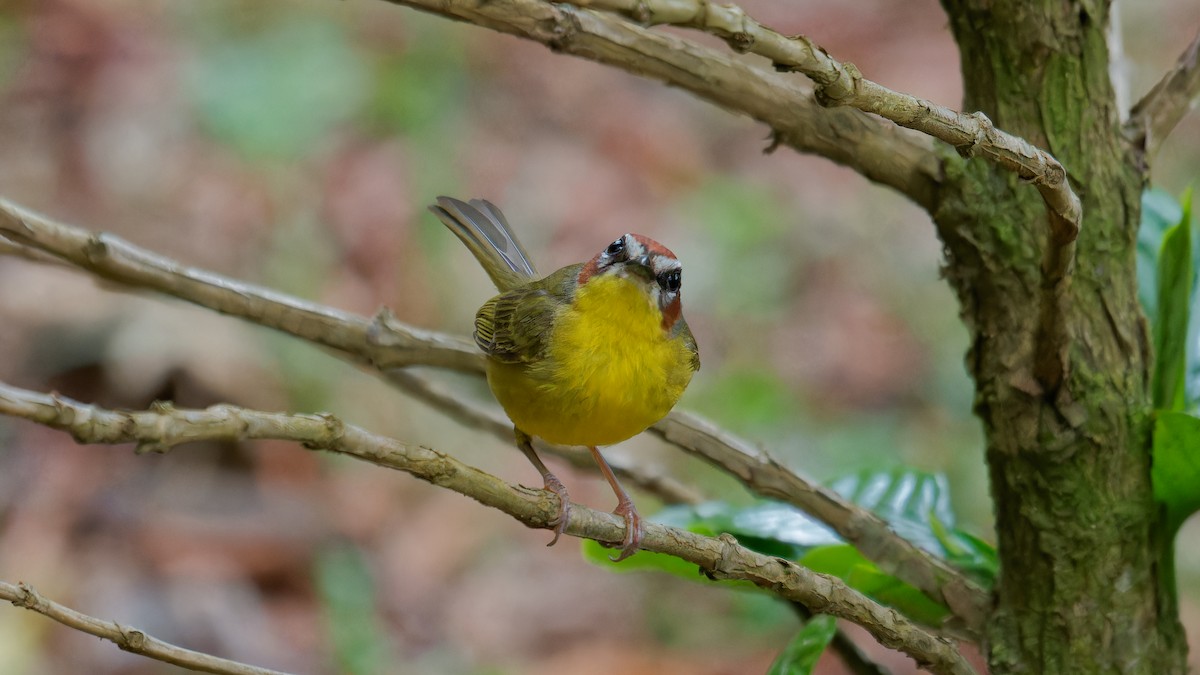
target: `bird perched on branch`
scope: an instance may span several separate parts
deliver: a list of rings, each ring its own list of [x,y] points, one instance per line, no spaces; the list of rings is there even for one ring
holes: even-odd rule
[[[468,247],[501,292],[477,310],[474,341],[486,353],[488,385],[514,425],[517,444],[543,477],[545,488],[559,497],[553,546],[570,520],[568,491],[539,458],[530,442],[533,435],[555,444],[587,446],[619,500],[614,513],[625,520],[625,531],[618,562],[637,551],[643,533],[639,514],[597,447],[625,441],[663,418],[676,403],[700,364],[696,343],[681,312],[681,264],[670,250],[643,235],[623,234],[588,262],[570,265],[541,278],[499,209],[485,200],[462,201],[441,196],[429,209]]]

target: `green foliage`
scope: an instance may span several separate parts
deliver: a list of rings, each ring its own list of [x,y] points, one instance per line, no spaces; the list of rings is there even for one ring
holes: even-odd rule
[[[1167,533],[1171,538],[1186,518],[1200,507],[1200,420],[1183,411],[1195,411],[1200,370],[1200,356],[1194,346],[1198,337],[1195,316],[1200,313],[1191,311],[1197,300],[1196,269],[1200,264],[1192,238],[1191,193],[1190,189],[1178,203],[1162,191],[1147,191],[1143,197],[1143,214],[1138,243],[1139,287],[1142,301],[1153,327],[1155,359],[1152,381],[1153,402],[1157,412],[1154,432],[1152,477],[1155,497],[1165,511]]]
[[[819,615],[808,620],[791,640],[767,671],[767,675],[810,675],[823,651],[833,638],[837,630],[836,619],[827,615]]]
[[[1139,295],[1143,308],[1152,324],[1156,322],[1157,313],[1158,271],[1159,255],[1166,232],[1177,224],[1182,219],[1182,208],[1177,200],[1164,190],[1150,189],[1144,192],[1142,198],[1142,212],[1137,241],[1137,270]]]
[[[377,591],[372,577],[359,550],[350,546],[334,546],[322,551],[316,562],[315,579],[325,612],[326,626],[333,649],[337,672],[353,675],[365,675],[390,672],[391,650],[386,630],[381,624],[375,601]]]
[[[1190,192],[1184,196],[1181,219],[1164,234],[1157,263],[1157,309],[1153,326],[1155,353],[1155,361],[1152,381],[1153,401],[1156,410],[1181,410],[1185,408],[1185,380],[1188,369],[1189,314],[1195,288],[1194,257],[1191,233]]]
[[[1152,476],[1155,497],[1163,506],[1166,512],[1166,527],[1172,537],[1188,516],[1200,509],[1200,419],[1184,413],[1163,411],[1156,416]]]
[[[824,525],[791,505],[763,500],[744,507],[721,502],[668,507],[656,514],[655,521],[711,536],[730,532],[742,545],[761,553],[798,562],[814,570],[842,578],[852,587],[920,621],[935,624],[947,615],[949,610],[926,597],[922,592],[880,569]],[[965,571],[987,586],[994,583],[999,563],[994,548],[975,537],[955,528],[948,488],[944,476],[906,469],[856,473],[833,482],[830,487],[854,502],[879,514],[900,535]],[[705,579],[694,567],[673,557],[641,552],[618,565],[609,562],[611,551],[591,542],[584,542],[585,555],[592,562],[624,571],[654,569],[697,580]],[[740,582],[744,587],[753,588],[751,584]]]
[[[365,62],[352,47],[344,31],[331,23],[302,18],[272,22],[256,33],[232,37],[201,53],[188,81],[200,121],[212,135],[252,157],[291,159],[308,152],[331,127],[355,113],[366,96],[367,74]]]

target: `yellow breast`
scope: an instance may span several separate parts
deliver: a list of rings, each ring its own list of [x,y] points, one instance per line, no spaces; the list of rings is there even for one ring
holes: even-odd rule
[[[661,311],[635,281],[616,276],[599,276],[578,288],[573,302],[554,324],[547,358],[533,364],[489,363],[488,380],[494,394],[519,429],[554,443],[573,445],[607,445],[628,439],[664,417],[676,403],[692,377],[691,354],[683,340],[669,337],[663,328]]]

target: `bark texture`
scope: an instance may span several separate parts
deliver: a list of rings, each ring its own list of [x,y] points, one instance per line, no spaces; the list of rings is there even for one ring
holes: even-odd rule
[[[1171,597],[1163,591],[1157,559],[1156,518],[1150,483],[1149,337],[1138,302],[1134,256],[1144,171],[1122,139],[1108,68],[1108,2],[1066,0],[943,0],[960,50],[965,87],[964,109],[984,111],[997,125],[1048,150],[1063,163],[1082,202],[1084,217],[1070,286],[1045,289],[1041,255],[1048,243],[1047,212],[1040,199],[1012,176],[988,163],[947,157],[947,186],[933,215],[948,252],[946,275],[956,290],[973,341],[966,363],[976,383],[976,412],[984,422],[1003,573],[987,638],[993,673],[1184,673],[1186,646]],[[1057,354],[1063,366],[1059,377],[1047,376],[1038,354]],[[1043,301],[1047,293],[1065,296],[1048,317]]]

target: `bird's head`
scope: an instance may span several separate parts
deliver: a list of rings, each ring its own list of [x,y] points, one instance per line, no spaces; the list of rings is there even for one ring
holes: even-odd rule
[[[682,265],[669,249],[655,241],[642,235],[629,233],[619,237],[587,263],[580,272],[578,282],[581,286],[592,279],[610,275],[626,278],[638,284],[663,314],[663,329],[670,329],[681,317],[681,303],[680,298]]]

